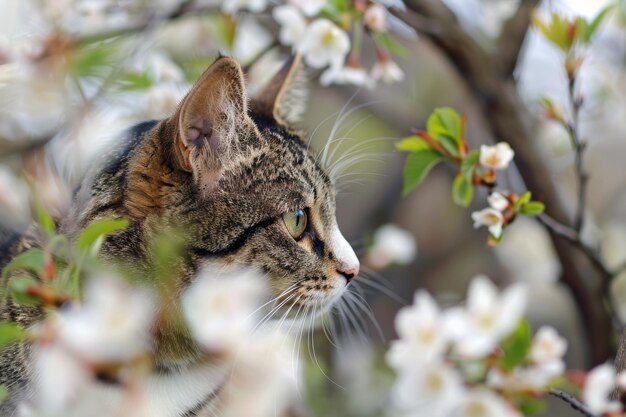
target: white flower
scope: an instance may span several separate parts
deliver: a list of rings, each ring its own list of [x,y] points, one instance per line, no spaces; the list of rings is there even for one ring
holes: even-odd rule
[[[0,223],[5,227],[15,228],[17,230],[25,228],[32,221],[31,216],[29,203],[30,199],[30,192],[25,182],[14,175],[13,172],[4,166],[0,166]]]
[[[239,347],[233,357],[233,364],[228,376],[228,382],[220,393],[220,417],[264,417],[285,415],[286,410],[298,398],[296,391],[301,379],[298,371],[300,368],[297,357],[293,353],[293,339],[288,335],[274,331],[257,333],[250,336]]]
[[[364,14],[363,19],[364,24],[370,29],[376,32],[387,32],[387,13],[386,8],[379,4],[374,4],[367,8]]]
[[[446,417],[457,407],[464,393],[463,382],[461,377],[455,370],[440,362],[431,362],[430,364],[420,367],[411,369],[398,377],[392,389],[392,400],[395,406],[402,410],[411,411],[411,416]]]
[[[302,53],[308,65],[314,68],[321,68],[327,65],[335,67],[341,67],[350,48],[350,40],[346,32],[341,29],[329,20],[321,18],[316,20],[308,26],[303,40],[299,47],[299,52]]]
[[[299,8],[306,16],[311,17],[317,15],[327,4],[328,0],[289,0],[289,2]]]
[[[480,163],[485,167],[496,170],[506,169],[514,157],[514,152],[508,143],[500,142],[493,146],[481,145],[480,150]]]
[[[563,361],[553,361],[545,365],[522,367],[515,367],[512,372],[506,373],[498,369],[494,368],[490,370],[487,376],[487,385],[494,388],[520,392],[533,391],[543,391],[553,379],[561,375],[565,369],[565,365]]]
[[[233,55],[240,63],[246,63],[254,59],[272,43],[273,37],[264,26],[259,23],[257,19],[252,16],[248,16],[242,21],[238,23],[237,31],[233,47]]]
[[[396,63],[387,57],[386,59],[377,62],[373,67],[371,71],[371,75],[372,79],[377,80],[382,79],[386,83],[390,83],[402,81],[404,78],[404,74],[400,67]]]
[[[509,287],[499,294],[495,285],[485,276],[478,276],[471,282],[468,292],[467,302],[465,308],[458,307],[448,310],[445,314],[445,320],[446,330],[455,342],[458,353],[468,357],[483,357],[491,353],[500,341],[512,332],[518,324],[526,308],[527,296],[526,288],[520,284],[514,284]]]
[[[183,89],[173,84],[166,83],[153,86],[146,92],[147,104],[147,114],[150,118],[157,119],[162,119],[171,116],[184,96]]]
[[[590,371],[585,382],[582,393],[582,398],[584,402],[593,413],[599,415],[610,412],[620,412],[622,408],[620,401],[613,401],[609,398],[616,385],[616,376],[614,367],[610,364],[603,364],[596,367]]]
[[[91,381],[91,373],[77,358],[62,346],[56,343],[42,344],[33,344],[32,355],[32,362],[34,375],[35,407],[48,413],[61,415],[73,401],[77,400],[80,396],[81,389]]]
[[[92,277],[86,284],[84,303],[59,310],[54,317],[53,325],[60,341],[70,351],[85,361],[98,364],[117,363],[128,361],[151,350],[152,346],[151,333],[155,309],[153,296],[145,290],[130,286],[115,276],[104,275]]]
[[[530,353],[530,358],[537,363],[545,363],[557,360],[561,360],[567,349],[567,341],[563,338],[559,336],[555,329],[549,326],[542,326],[535,335],[532,342]]]
[[[297,47],[304,38],[306,33],[307,23],[306,19],[301,14],[299,10],[293,6],[289,5],[276,7],[273,11],[273,17],[280,25],[279,40],[285,45],[293,45]]]
[[[246,9],[254,13],[258,13],[262,11],[266,8],[267,4],[267,0],[224,0],[222,4],[222,9],[225,13],[232,14],[242,9]]]
[[[499,211],[503,211],[508,208],[510,204],[508,200],[505,196],[498,192],[493,192],[486,198],[491,208]]]
[[[503,222],[504,220],[501,212],[493,208],[485,208],[483,210],[471,213],[472,220],[474,221],[474,227],[477,228],[483,226],[487,226],[489,231],[495,238],[499,238],[501,236],[503,228]]]
[[[323,86],[327,86],[331,84],[350,84],[358,86],[364,86],[368,88],[373,87],[372,80],[367,73],[364,68],[348,66],[342,67],[330,67],[321,74],[320,79],[320,84]]]
[[[166,55],[159,53],[153,53],[148,58],[148,71],[152,80],[157,83],[176,83],[184,81],[184,73],[180,67],[176,64]]]
[[[412,262],[416,255],[417,251],[417,244],[415,239],[411,233],[393,224],[386,224],[377,229],[373,238],[373,244],[367,256],[368,263],[375,268],[381,268],[393,263],[403,265]]]
[[[396,370],[400,371],[414,364],[421,364],[431,362],[444,352],[447,342],[446,336],[442,328],[442,319],[439,307],[433,298],[426,291],[419,291],[415,293],[413,305],[400,310],[395,319],[395,326],[400,339],[392,342],[391,347],[387,354],[387,360]]]
[[[209,351],[224,352],[232,349],[241,344],[245,343],[255,323],[253,316],[264,294],[265,280],[263,276],[254,270],[239,270],[234,272],[218,274],[210,270],[205,270],[199,274],[196,280],[183,295],[183,312],[192,333],[196,340]]]
[[[492,392],[487,390],[474,390],[464,397],[460,406],[455,411],[451,416],[458,417],[517,417],[522,415],[509,405],[504,399]]]
[[[616,380],[617,387],[618,387],[620,391],[625,392],[626,390],[626,371],[622,371],[617,375]]]

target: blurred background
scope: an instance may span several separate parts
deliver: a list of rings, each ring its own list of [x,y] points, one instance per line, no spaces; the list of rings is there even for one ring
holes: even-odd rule
[[[486,245],[486,230],[473,228],[470,213],[485,206],[483,194],[468,211],[453,204],[449,188],[456,171],[442,164],[436,168],[419,188],[402,198],[404,154],[396,151],[394,144],[421,127],[434,108],[448,105],[467,117],[467,137],[472,148],[502,140],[494,136],[482,101],[434,40],[417,31],[403,34],[396,39],[408,52],[395,60],[406,76],[399,82],[369,88],[346,85],[320,86],[318,70],[309,70],[310,101],[302,123],[312,136],[312,149],[321,150],[330,139],[333,158],[350,162],[338,199],[338,223],[363,260],[368,283],[354,282],[372,308],[372,317],[355,311],[355,322],[337,321],[337,332],[346,335],[335,349],[319,329],[315,342],[319,363],[310,360],[307,388],[315,414],[327,416],[381,416],[392,376],[383,365],[383,352],[395,336],[394,317],[400,307],[410,303],[416,288],[428,288],[445,307],[462,301],[471,278],[484,273],[502,287],[519,280],[530,284],[529,318],[534,325],[551,324],[568,340],[568,368],[586,368],[605,359],[593,345],[609,343],[614,353],[616,338],[607,334],[607,342],[590,338],[587,326],[593,326],[562,278],[563,268],[546,228],[533,219],[519,218],[508,229],[502,243],[493,249]],[[289,50],[275,43],[278,27],[268,14],[239,13],[232,17],[220,13],[220,2],[194,2],[197,10],[179,9],[181,1],[82,0],[1,0],[0,5],[0,186],[1,221],[18,230],[26,228],[30,220],[27,207],[28,189],[20,174],[24,169],[35,181],[45,207],[60,216],[67,208],[68,198],[92,158],[124,129],[141,120],[167,117],[203,69],[221,52],[235,56],[242,64],[253,63],[248,75],[252,93],[278,66]],[[580,115],[580,133],[588,142],[584,164],[589,175],[586,224],[581,237],[600,250],[600,256],[611,269],[626,263],[626,134],[626,60],[625,3],[620,1],[588,50],[578,80],[586,101]],[[553,184],[567,210],[573,210],[577,196],[574,160],[566,130],[556,123],[543,119],[539,99],[547,95],[556,102],[567,103],[567,78],[563,70],[563,55],[531,27],[526,35],[512,76],[532,132],[529,145],[543,154],[547,176],[541,180]],[[445,5],[456,14],[460,26],[484,51],[494,50],[503,26],[525,0],[445,0]],[[554,11],[569,16],[594,17],[609,0],[543,0],[537,10],[542,16]],[[415,246],[394,264],[377,258],[376,245]],[[504,187],[522,193],[527,187],[514,166],[498,179]],[[617,305],[626,305],[626,273],[614,279],[611,290]],[[364,48],[361,61],[367,67],[377,60],[374,48]],[[626,317],[626,309],[620,308],[612,323],[616,328]],[[567,406],[554,403],[549,414],[555,416]],[[409,233],[404,234],[388,227],[378,234],[379,227],[392,224]]]

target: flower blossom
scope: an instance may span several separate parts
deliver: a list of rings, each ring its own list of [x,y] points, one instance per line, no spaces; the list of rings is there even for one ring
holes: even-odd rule
[[[392,400],[395,406],[400,409],[416,413],[412,415],[435,417],[447,417],[459,405],[459,401],[463,398],[464,390],[461,377],[457,371],[440,362],[433,362],[423,367],[414,369],[399,376],[392,389]]]
[[[401,340],[393,341],[387,355],[387,360],[391,366],[400,371],[409,364],[424,364],[437,359],[446,350],[447,338],[442,328],[442,314],[435,300],[426,291],[419,291],[415,293],[413,305],[401,309],[395,320],[395,328]]]
[[[329,0],[289,0],[289,4],[290,3],[298,8],[303,12],[305,16],[310,17],[318,15],[321,10],[325,7]]]
[[[373,81],[363,67],[355,67],[348,65],[341,67],[330,67],[321,74],[320,79],[320,84],[323,86],[327,86],[331,84],[350,84],[358,86],[363,86],[369,88],[373,87]]]
[[[508,143],[500,142],[493,146],[481,145],[480,150],[480,164],[485,167],[496,170],[502,170],[507,168],[514,156],[514,152]]]
[[[615,413],[623,411],[620,401],[610,400],[610,396],[616,385],[616,375],[614,367],[610,364],[606,363],[595,367],[589,373],[582,391],[582,397],[583,401],[594,414],[600,415],[606,413]]]
[[[387,13],[386,8],[379,4],[373,4],[365,10],[363,17],[363,21],[365,25],[371,30],[378,32],[387,32]]]
[[[567,341],[563,338],[559,336],[555,329],[549,326],[542,326],[535,335],[532,342],[530,353],[531,359],[537,363],[545,363],[557,360],[561,360],[567,349]]]
[[[491,208],[502,212],[508,208],[510,204],[508,199],[505,196],[498,192],[493,192],[486,198]]]
[[[497,238],[498,238],[502,235],[504,220],[503,216],[501,212],[493,208],[486,208],[482,210],[471,213],[472,220],[474,221],[474,229],[483,226],[488,227],[490,234]]]
[[[307,64],[314,68],[321,68],[329,65],[337,68],[341,67],[350,48],[350,40],[346,32],[341,29],[328,19],[321,18],[316,20],[308,26],[303,39],[298,48],[300,53],[302,53]]]
[[[225,13],[232,14],[242,9],[246,9],[254,13],[258,13],[263,11],[267,5],[267,0],[224,0],[222,4],[222,9]]]
[[[279,38],[281,43],[285,45],[292,45],[296,48],[301,43],[305,36],[308,23],[297,8],[291,5],[284,5],[275,8],[272,13],[274,18],[280,26]]]
[[[382,79],[386,83],[390,83],[402,81],[404,78],[404,74],[401,68],[393,61],[389,57],[378,61],[373,67],[371,71],[371,78],[375,80]]]
[[[455,417],[521,417],[520,413],[505,402],[503,398],[488,390],[474,390],[463,398],[461,404],[451,415]]]
[[[526,308],[527,294],[525,287],[520,284],[513,284],[499,294],[495,285],[486,276],[477,276],[471,283],[469,288],[466,306],[453,308],[447,311],[445,315],[445,323],[447,331],[456,343],[456,348],[459,354],[472,358],[477,358],[489,355],[502,339],[510,334],[518,324]]]
[[[84,303],[59,310],[53,318],[53,326],[60,342],[73,354],[79,357],[84,361],[97,364],[120,363],[129,361],[151,350],[152,346],[151,331],[156,307],[152,294],[146,290],[136,287],[132,287],[115,276],[104,275],[91,278],[86,285]]]
[[[368,253],[367,260],[374,268],[382,268],[390,264],[406,265],[413,261],[417,252],[417,244],[414,237],[411,233],[393,224],[386,224],[377,229],[374,235],[373,244]]]
[[[236,346],[245,343],[254,325],[254,314],[264,294],[264,277],[260,274],[253,270],[243,270],[227,273],[218,274],[211,270],[205,270],[199,274],[196,280],[185,293],[183,297],[183,312],[193,336],[207,350],[217,352],[232,351]]]

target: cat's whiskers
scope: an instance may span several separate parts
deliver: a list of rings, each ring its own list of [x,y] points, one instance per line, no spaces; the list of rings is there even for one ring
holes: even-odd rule
[[[266,323],[287,303],[296,295],[298,295],[296,293],[292,293],[278,305],[273,307],[257,324],[252,330],[252,334],[256,331]]]
[[[309,331],[307,344],[309,349],[309,356],[312,357],[314,362],[319,370],[326,379],[333,384],[341,389],[345,388],[339,384],[332,379],[323,369],[320,364],[316,354],[315,348],[314,335],[314,321],[317,315],[317,305],[314,305],[313,313],[311,317],[311,321]]]
[[[358,278],[355,282],[358,282],[367,285],[367,286],[379,291],[402,305],[407,305],[408,303],[407,301],[391,290],[383,285],[379,284],[378,282],[374,281],[372,277],[368,277],[367,273],[361,272]]]
[[[350,301],[349,295],[341,299],[344,302],[345,310],[344,310],[347,317],[354,329],[356,334],[366,344],[368,340],[367,333],[367,328],[363,322],[364,321],[359,321],[358,311],[353,310],[353,307]]]
[[[356,292],[356,286],[354,291],[347,291],[347,296],[349,296],[354,304],[354,306],[362,311],[368,317],[375,329],[382,342],[385,343],[385,338],[382,330],[372,311],[371,307],[367,301],[362,295]]]

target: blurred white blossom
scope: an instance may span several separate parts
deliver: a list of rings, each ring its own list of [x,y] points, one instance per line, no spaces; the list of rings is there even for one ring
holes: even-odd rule
[[[451,416],[458,417],[521,417],[521,414],[499,396],[489,390],[479,389],[475,389],[463,398],[460,405]]]
[[[498,238],[502,235],[503,227],[503,216],[501,212],[493,208],[489,207],[482,210],[473,212],[471,215],[472,219],[474,222],[474,228],[478,228],[482,226],[487,226],[490,233],[493,237]]]
[[[445,323],[447,330],[455,342],[459,354],[470,358],[483,357],[491,353],[502,339],[513,331],[520,321],[526,309],[527,295],[526,288],[521,284],[513,284],[499,294],[496,286],[486,276],[477,276],[472,281],[469,287],[466,306],[453,308],[445,312]]]
[[[210,268],[198,274],[195,282],[188,288],[183,297],[183,312],[189,326],[196,341],[209,351],[214,352],[220,352],[231,351],[238,346],[246,343],[253,327],[256,323],[254,313],[260,305],[265,292],[265,276],[254,270],[239,270],[227,273],[218,273]]]
[[[277,331],[255,333],[247,338],[245,343],[241,344],[235,352],[228,381],[220,394],[221,406],[220,417],[273,417],[279,415],[283,415],[288,407],[293,405],[297,397],[297,387],[301,378],[298,372],[301,368],[296,357],[293,353],[293,341],[291,337]],[[229,298],[237,298],[231,293]]]
[[[257,19],[251,16],[248,16],[239,23],[233,47],[233,56],[239,61],[244,64],[254,59],[266,48],[272,43],[272,36],[265,27],[258,22]]]
[[[329,0],[289,0],[289,3],[299,8],[306,16],[311,17],[318,15],[321,10],[325,7]]]
[[[222,3],[222,10],[227,13],[232,14],[240,10],[245,9],[250,11],[254,13],[258,13],[264,10],[267,6],[267,0],[224,0]]]
[[[382,79],[386,83],[392,83],[402,81],[404,78],[404,73],[402,70],[395,62],[388,58],[380,60],[374,65],[371,71],[371,79],[376,80]]]
[[[0,222],[2,226],[20,230],[26,227],[31,222],[30,205],[30,192],[26,183],[15,175],[11,170],[4,166],[0,166]]]
[[[153,53],[148,56],[147,61],[148,71],[152,80],[157,83],[178,83],[184,81],[184,72],[177,64],[172,61],[170,57],[163,53]]]
[[[272,13],[273,17],[279,24],[281,26],[279,34],[280,42],[285,45],[291,45],[296,48],[305,37],[307,25],[308,23],[297,8],[291,5],[284,5],[275,8]]]
[[[345,32],[328,19],[320,18],[311,23],[307,28],[304,38],[299,47],[299,52],[302,53],[307,64],[314,68],[321,68],[329,65],[332,67],[341,67],[350,48],[350,39]]]
[[[90,383],[92,375],[83,364],[70,352],[62,345],[55,343],[34,344],[32,352],[34,379],[34,402],[33,407],[37,410],[45,411],[54,414],[66,411],[73,401],[78,399],[83,388]]]
[[[480,146],[480,162],[484,167],[496,170],[502,170],[507,168],[514,156],[514,152],[508,143],[500,142],[493,146],[483,145]]]
[[[373,87],[373,82],[366,70],[361,67],[355,67],[347,65],[342,67],[330,67],[321,74],[320,79],[320,84],[323,86],[327,86],[331,84],[349,84],[371,88]]]
[[[447,417],[457,408],[464,395],[463,381],[457,371],[451,368],[444,363],[433,361],[421,367],[412,369],[399,375],[392,389],[392,400],[395,406],[402,410],[409,411],[411,416],[436,417]]]
[[[545,363],[557,360],[561,360],[567,349],[567,341],[558,334],[555,329],[549,326],[541,326],[533,338],[531,347],[530,356],[532,360],[538,363]]]
[[[378,32],[387,32],[387,13],[386,8],[379,4],[373,4],[367,8],[363,16],[363,21],[366,26],[371,30]]]
[[[155,301],[151,293],[138,287],[132,287],[113,275],[92,276],[86,283],[84,303],[71,305],[58,311],[53,317],[53,325],[59,341],[74,355],[87,362],[99,364],[127,362],[150,351],[152,347],[151,329],[156,309]]]
[[[491,208],[499,211],[503,211],[508,208],[510,204],[508,200],[505,196],[498,192],[493,192],[486,198]]]
[[[582,392],[582,399],[591,412],[599,415],[610,412],[618,412],[622,411],[622,406],[620,402],[615,400],[611,400],[610,396],[616,385],[616,373],[613,365],[607,363],[595,367],[589,373],[586,379]]]
[[[413,304],[400,310],[395,319],[395,327],[400,339],[392,341],[387,356],[387,361],[399,372],[411,365],[416,366],[436,360],[446,349],[448,340],[444,330],[441,312],[435,300],[426,291],[419,291],[415,293]]]
[[[387,224],[378,228],[374,234],[373,239],[373,243],[367,255],[367,262],[375,268],[382,268],[393,263],[403,265],[412,262],[416,255],[417,251],[417,244],[413,235],[409,232],[393,224]]]

